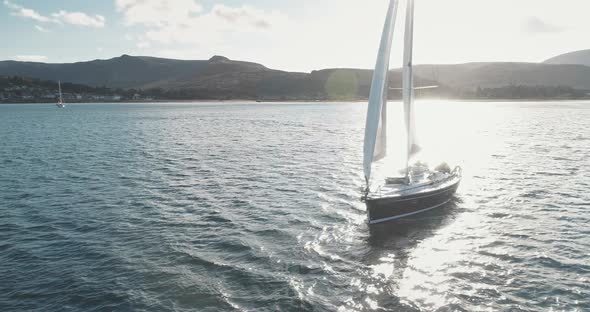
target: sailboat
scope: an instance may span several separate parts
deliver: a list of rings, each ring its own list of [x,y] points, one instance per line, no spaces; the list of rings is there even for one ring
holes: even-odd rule
[[[412,64],[413,52],[414,0],[407,0],[404,42],[404,58],[402,86],[404,114],[407,141],[406,147],[400,147],[406,150],[406,163],[402,176],[386,178],[384,182],[379,188],[371,190],[371,176],[373,163],[382,159],[387,155],[387,110],[389,64],[395,23],[399,0],[390,0],[389,6],[380,45],[375,69],[372,80],[365,130],[364,147],[364,172],[366,185],[362,199],[366,203],[369,223],[374,224],[390,221],[418,214],[443,206],[451,201],[461,181],[461,168],[456,166],[453,170],[444,163],[431,170],[427,165],[419,163],[411,165],[410,161],[420,150],[416,137],[416,127],[414,115],[414,97],[413,68]]]
[[[58,102],[56,104],[57,107],[60,108],[65,108],[65,103],[63,101],[61,86],[61,82],[59,81],[58,80],[59,97]]]

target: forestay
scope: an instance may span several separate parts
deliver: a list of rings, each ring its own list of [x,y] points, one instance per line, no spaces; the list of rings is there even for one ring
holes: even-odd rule
[[[388,76],[392,42],[398,5],[398,0],[390,0],[389,6],[382,36],[378,55],[370,91],[365,130],[364,149],[364,170],[365,178],[368,184],[371,174],[371,166],[373,162],[381,159],[386,156],[386,139],[387,117],[386,111],[388,87]]]

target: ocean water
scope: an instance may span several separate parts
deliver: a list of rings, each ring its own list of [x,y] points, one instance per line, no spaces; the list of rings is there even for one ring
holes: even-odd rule
[[[62,111],[51,105],[0,105],[0,311],[501,311],[590,311],[590,102],[497,103],[441,102],[418,102],[418,127],[425,158],[457,163],[463,166],[464,178],[452,205],[409,220],[369,228],[359,190],[363,183],[361,164],[365,103],[257,104],[248,103],[72,104]],[[400,142],[399,103],[391,103],[391,163],[399,161],[396,142]],[[378,164],[379,173],[390,164]]]

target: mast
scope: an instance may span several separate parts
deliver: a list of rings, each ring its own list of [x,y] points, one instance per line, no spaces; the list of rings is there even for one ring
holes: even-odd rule
[[[58,79],[59,98],[59,103],[63,103],[62,94],[61,87],[61,83]]]
[[[413,73],[413,39],[414,17],[414,0],[407,0],[407,5],[405,29],[404,56],[403,77],[403,96],[405,119],[407,138],[406,176],[407,179],[409,175],[409,162],[412,155],[418,152],[419,148],[416,142],[415,131],[414,106],[413,108],[414,96]]]
[[[369,99],[365,129],[364,148],[364,174],[367,185],[366,192],[368,192],[371,173],[371,169],[372,163],[385,157],[386,153],[386,112],[388,84],[389,61],[390,59],[392,42],[398,5],[398,0],[390,0],[379,49],[375,69],[373,74]]]

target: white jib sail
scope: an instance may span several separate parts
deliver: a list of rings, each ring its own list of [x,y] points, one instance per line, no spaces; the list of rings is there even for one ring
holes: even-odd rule
[[[383,158],[386,154],[386,110],[388,87],[388,79],[389,63],[396,16],[398,4],[398,0],[390,0],[389,6],[380,45],[370,91],[365,130],[364,149],[364,170],[365,178],[368,184],[371,174],[371,166],[373,162]]]
[[[414,17],[414,0],[407,0],[407,8],[405,26],[404,58],[403,77],[403,95],[407,141],[407,157],[409,161],[409,158],[420,150],[416,136],[416,129],[414,113],[414,98],[413,59],[413,39]]]

